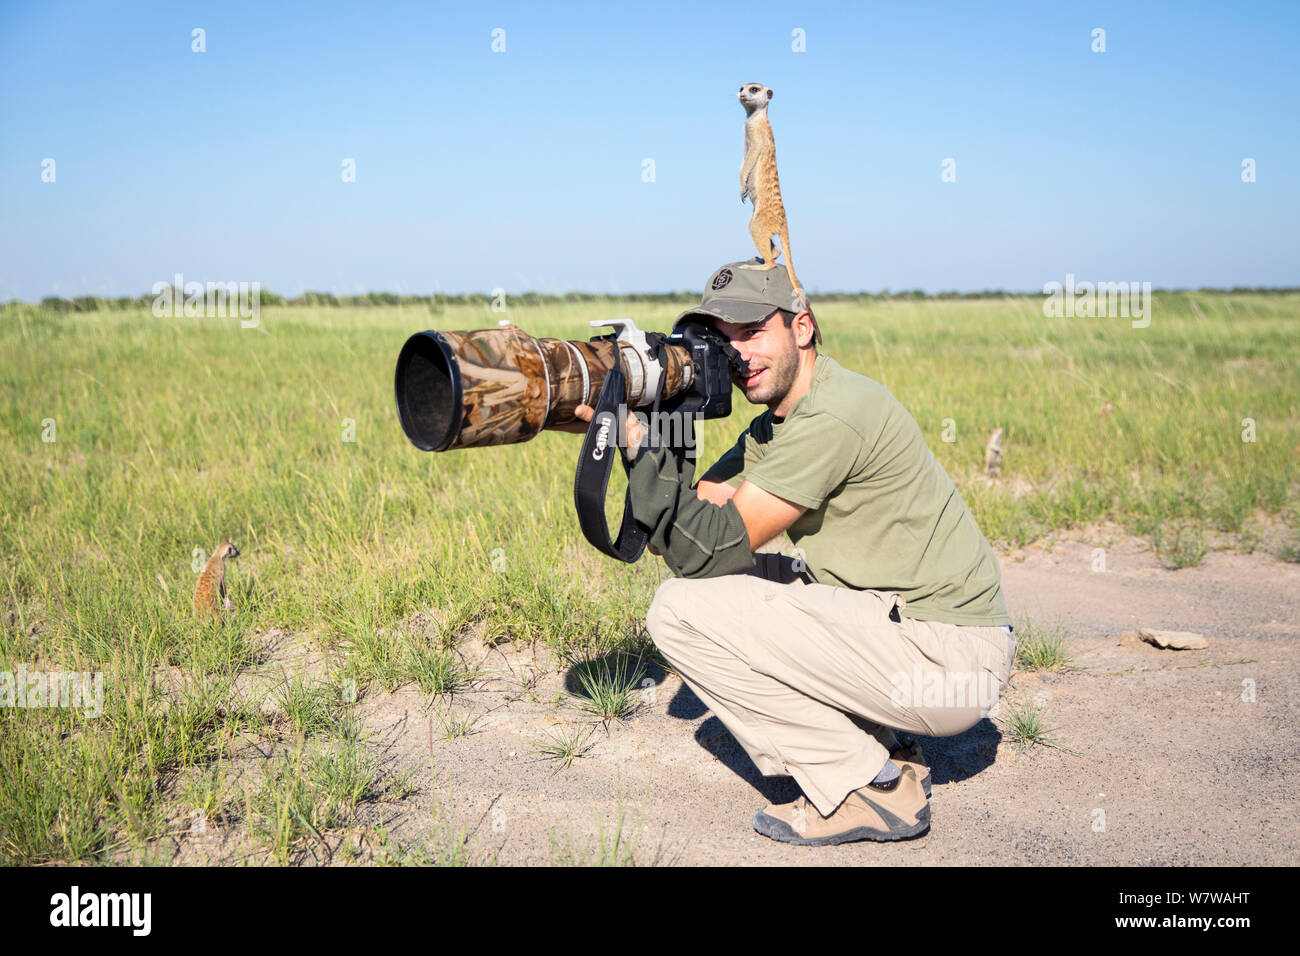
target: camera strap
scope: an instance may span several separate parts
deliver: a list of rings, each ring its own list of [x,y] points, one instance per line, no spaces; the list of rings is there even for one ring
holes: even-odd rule
[[[625,375],[616,367],[608,371],[585,436],[575,475],[574,498],[581,529],[588,542],[609,556],[628,563],[634,562],[640,557],[649,537],[633,518],[629,496],[625,495],[623,514],[617,539],[611,542],[605,516],[605,500],[611,469],[620,452],[618,447],[619,433],[618,409],[625,399]]]

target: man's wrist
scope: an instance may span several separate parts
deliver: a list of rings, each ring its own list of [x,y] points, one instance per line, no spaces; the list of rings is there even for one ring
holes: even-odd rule
[[[625,443],[620,443],[620,449],[625,463],[630,465],[639,458],[642,447],[645,444],[644,439],[639,443],[635,445]]]
[[[644,438],[640,444],[629,448],[620,445],[626,473],[630,476],[634,468],[637,472],[652,472],[661,478],[674,477],[689,491],[693,491],[694,459],[688,456],[687,449],[675,447],[670,445],[650,442]]]

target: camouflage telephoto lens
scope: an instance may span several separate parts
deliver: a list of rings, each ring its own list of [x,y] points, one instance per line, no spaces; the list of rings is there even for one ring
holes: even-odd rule
[[[627,378],[626,405],[635,408],[676,394],[691,383],[693,371],[689,351],[681,346],[665,346],[662,364],[630,342],[605,339],[589,342],[533,337],[512,324],[492,329],[465,331],[422,331],[408,338],[399,355],[395,378],[396,401],[400,422],[407,437],[419,449],[434,451],[525,442],[545,429],[584,431],[588,426],[573,413],[578,404],[594,405],[608,370],[617,366]]]

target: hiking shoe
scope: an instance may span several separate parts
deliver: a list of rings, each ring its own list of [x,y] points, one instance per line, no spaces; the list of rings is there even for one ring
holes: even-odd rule
[[[898,778],[885,784],[871,783],[851,792],[829,816],[825,817],[802,795],[792,803],[769,806],[753,815],[752,824],[759,833],[778,841],[805,846],[831,845],[860,840],[893,841],[919,836],[928,830],[930,823],[929,804],[912,765],[907,764]]]
[[[919,778],[925,794],[927,798],[931,796],[931,776],[929,767],[926,763],[919,743],[912,742],[907,748],[901,745],[890,753],[889,759],[899,766],[900,770],[906,766],[912,766],[915,774]]]

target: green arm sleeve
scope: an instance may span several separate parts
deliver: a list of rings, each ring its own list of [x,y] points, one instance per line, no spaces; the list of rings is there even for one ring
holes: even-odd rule
[[[691,485],[695,462],[667,447],[640,448],[631,463],[623,456],[633,517],[649,532],[651,544],[661,552],[669,568],[679,577],[700,578],[740,572],[755,567],[747,530],[735,505],[729,501],[721,507],[700,499]]]

